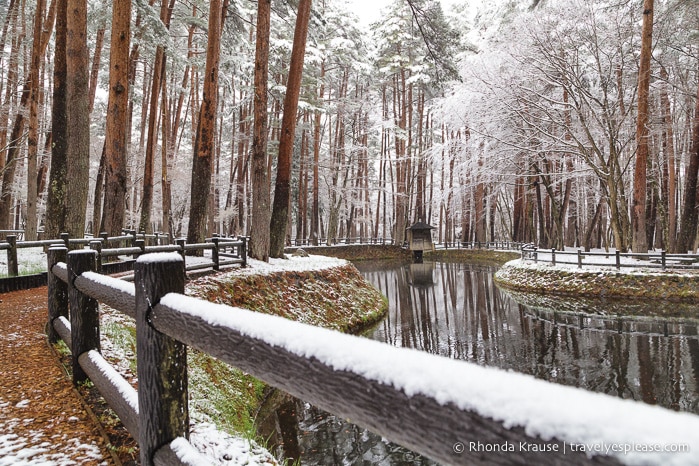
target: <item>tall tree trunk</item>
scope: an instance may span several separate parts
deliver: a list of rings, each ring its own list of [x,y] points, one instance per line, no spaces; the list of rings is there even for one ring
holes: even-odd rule
[[[671,252],[676,252],[677,232],[677,210],[676,201],[677,185],[675,163],[675,157],[674,134],[670,102],[667,91],[669,76],[665,67],[661,67],[661,78],[665,83],[662,88],[660,96],[663,122],[663,151],[665,155],[664,172],[666,172],[667,188],[664,194],[666,210],[667,223],[665,235],[666,239],[665,247]]]
[[[319,174],[319,165],[321,141],[321,122],[322,116],[320,111],[316,111],[314,125],[313,160],[313,181],[312,196],[311,229],[310,233],[312,245],[318,245],[320,240],[319,223],[320,218],[319,201],[319,185],[320,181]],[[323,60],[321,64],[319,80],[320,82],[320,88],[318,94],[319,102],[323,102],[325,91],[325,61]]]
[[[43,50],[41,50],[42,33],[44,18],[45,0],[37,0],[35,12],[30,77],[32,81],[29,105],[29,125],[27,161],[27,203],[25,235],[25,239],[31,241],[37,239],[38,218],[37,213],[37,167],[39,128],[39,99],[41,90],[40,75],[40,69],[42,65]]]
[[[103,230],[111,236],[119,236],[124,226],[125,205],[127,186],[127,173],[126,169],[127,149],[127,134],[129,115],[129,84],[131,0],[113,2],[110,62],[109,87],[109,96],[107,112],[107,127],[105,144],[106,178]]]
[[[300,92],[307,34],[310,16],[312,0],[300,0],[295,28],[288,79],[286,89],[278,158],[274,200],[270,226],[270,257],[283,257],[289,210],[291,165],[297,118],[297,111]]]
[[[45,234],[49,238],[57,238],[59,234],[65,230],[66,206],[64,201],[67,188],[67,111],[66,88],[67,84],[66,43],[67,0],[57,0],[56,33],[54,55],[52,111],[52,126],[51,133],[53,143],[51,153],[51,165],[50,165]]]
[[[190,204],[190,210],[187,241],[191,243],[203,242],[205,235],[207,212],[207,206],[212,177],[214,150],[214,134],[218,95],[218,82],[221,30],[223,9],[221,0],[212,0],[210,3],[206,65],[202,102],[199,114],[194,148]]]
[[[684,201],[680,229],[677,246],[678,252],[684,253],[693,248],[693,245],[697,230],[697,177],[699,169],[699,87],[698,89],[693,124],[691,150],[689,155],[690,159],[689,165],[686,176]]]
[[[106,173],[106,139],[103,145],[99,163],[94,191],[93,202],[92,230],[93,236],[97,237],[103,230],[102,225],[104,224],[103,217],[103,207]]]
[[[156,49],[156,54],[153,69],[153,78],[151,84],[150,100],[148,122],[148,132],[143,180],[143,187],[141,213],[139,225],[139,231],[152,232],[151,219],[153,199],[155,153],[159,130],[157,126],[157,118],[160,95],[160,91],[164,82],[166,60],[165,49],[163,45],[158,45]],[[172,12],[172,9],[168,7],[168,0],[162,0],[160,14],[160,18],[164,25],[169,29],[170,20]]]
[[[648,249],[646,229],[647,166],[649,147],[648,141],[649,137],[648,123],[650,74],[650,65],[652,50],[653,12],[653,0],[644,0],[641,49],[639,69],[638,96],[638,112],[636,133],[637,149],[634,176],[634,183],[632,209],[632,252],[646,253]]]
[[[65,201],[67,205],[66,231],[73,237],[82,237],[85,231],[86,211],[88,198],[90,141],[88,54],[87,43],[87,0],[68,0],[67,19],[67,39],[66,43],[67,71],[67,140],[68,144],[67,159],[68,163],[67,176],[70,181],[67,186]]]
[[[35,25],[35,33],[39,34],[34,40],[32,47],[32,57],[28,76],[24,84],[21,95],[19,110],[16,115],[12,129],[9,142],[3,141],[8,147],[4,162],[0,166],[3,170],[2,177],[2,188],[0,192],[0,228],[12,228],[12,220],[10,212],[12,208],[12,192],[17,164],[26,122],[26,114],[31,112],[32,99],[34,95],[38,106],[38,101],[40,86],[39,80],[41,63],[41,59],[46,51],[53,26],[55,10],[51,9],[44,25],[43,13],[46,2],[42,2],[41,11],[37,17],[41,24]],[[33,147],[34,161],[29,161],[33,166],[34,172],[32,176],[36,176],[36,158],[37,148]],[[0,147],[0,152],[4,150],[4,145]],[[29,108],[29,112],[23,110]],[[38,120],[38,112],[35,116]],[[34,191],[37,186],[33,186]]]
[[[254,117],[252,156],[252,192],[252,209],[250,249],[251,257],[264,261],[269,260],[271,207],[267,163],[267,95],[270,25],[271,0],[258,0],[256,48],[254,82]]]
[[[103,24],[98,30],[96,34],[95,47],[93,55],[92,66],[90,74],[89,99],[89,108],[91,114],[93,110],[98,80],[98,75],[101,63],[101,56],[103,45],[105,32],[105,28]]]

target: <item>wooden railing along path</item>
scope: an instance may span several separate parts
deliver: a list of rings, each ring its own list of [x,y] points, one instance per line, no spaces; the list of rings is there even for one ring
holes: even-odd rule
[[[574,251],[538,248],[533,245],[524,245],[521,249],[521,258],[523,262],[531,262],[535,263],[542,262],[554,265],[569,264],[581,269],[585,266],[611,268],[618,270],[622,268],[645,268],[665,270],[670,269],[699,269],[699,255],[693,254],[669,254],[664,250],[645,253],[623,253],[618,250],[608,252],[602,251],[585,251],[578,249]]]
[[[574,445],[604,441],[619,444],[630,437],[639,442],[677,443],[694,452],[677,455],[699,454],[699,417],[537,380],[532,377],[432,355],[250,311],[206,302],[183,295],[185,278],[181,255],[172,253],[145,254],[136,259],[134,284],[95,273],[97,251],[67,251],[66,247],[49,249],[49,326],[51,342],[61,337],[71,349],[74,384],[90,378],[139,444],[142,465],[207,464],[187,440],[189,424],[186,347],[193,347],[247,372],[269,384],[444,464],[587,464],[587,454],[571,450]],[[99,301],[136,319],[138,393],[100,355]],[[638,461],[639,457],[615,452],[616,456],[595,456],[597,463],[614,465],[619,460]]]
[[[105,234],[97,238],[70,238],[68,234],[62,234],[60,239],[32,241],[16,241],[16,237],[12,235],[8,236],[6,241],[0,243],[0,251],[5,250],[7,254],[8,277],[0,278],[0,292],[4,292],[43,286],[47,283],[46,273],[19,276],[18,249],[48,247],[60,245],[69,249],[84,248],[88,247],[96,251],[97,271],[107,273],[118,273],[132,270],[135,259],[144,253],[159,252],[178,252],[184,256],[193,251],[210,251],[210,260],[200,260],[189,264],[185,270],[192,271],[210,268],[217,271],[222,267],[242,263],[243,267],[247,262],[247,237],[225,238],[213,237],[202,243],[187,244],[184,239],[179,239],[173,244],[168,244],[169,240],[167,235],[158,234],[148,235],[129,230],[128,234],[116,237],[109,237]]]
[[[333,239],[328,242],[328,238],[319,238],[314,245],[312,240],[308,238],[294,238],[289,241],[291,247],[315,246],[358,245],[390,245],[394,244],[393,238],[355,237],[342,237]],[[518,251],[525,243],[509,241],[466,242],[462,241],[449,241],[447,242],[434,242],[435,249],[482,249],[505,250],[511,250]],[[403,246],[407,246],[406,242]]]

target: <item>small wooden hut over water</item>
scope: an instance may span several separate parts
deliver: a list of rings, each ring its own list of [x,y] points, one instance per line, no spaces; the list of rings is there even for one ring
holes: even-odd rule
[[[431,230],[435,228],[423,222],[418,222],[407,228],[407,237],[409,250],[413,251],[413,258],[416,263],[421,263],[422,261],[423,252],[426,251],[434,250],[434,244],[432,241],[432,237]]]

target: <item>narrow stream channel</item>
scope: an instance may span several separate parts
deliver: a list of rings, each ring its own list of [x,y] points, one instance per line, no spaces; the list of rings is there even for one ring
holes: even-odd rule
[[[456,263],[426,262],[422,264],[356,264],[361,273],[389,299],[389,311],[384,320],[364,335],[397,346],[414,348],[448,357],[521,372],[549,381],[699,414],[699,351],[698,320],[689,318],[627,317],[604,315],[604,305],[585,307],[584,312],[570,312],[570,306],[561,305],[560,309],[530,307],[520,304],[507,293],[496,287],[493,278],[495,267]],[[277,411],[276,427],[278,448],[288,458],[310,465],[371,465],[436,464],[375,435],[297,400],[287,400]],[[663,314],[662,303],[655,306],[658,316]]]

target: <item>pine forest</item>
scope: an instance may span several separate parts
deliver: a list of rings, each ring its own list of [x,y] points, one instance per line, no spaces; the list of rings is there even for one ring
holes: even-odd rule
[[[331,244],[343,238],[385,239],[403,245],[407,227],[419,221],[432,225],[436,242],[517,241],[545,248],[583,247],[642,252],[656,248],[679,253],[696,249],[699,194],[699,5],[696,0],[511,0],[476,1],[392,0],[372,19],[350,0],[210,0],[0,0],[0,229],[22,229],[26,239],[120,232],[124,229],[167,233],[194,243],[215,234],[249,236],[253,258],[280,257],[289,244]]]

